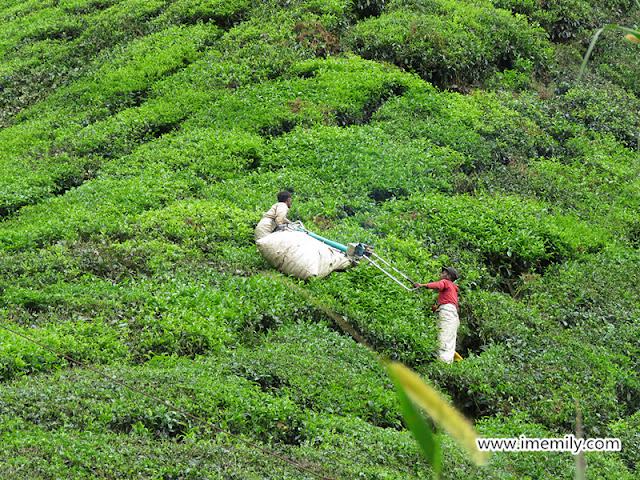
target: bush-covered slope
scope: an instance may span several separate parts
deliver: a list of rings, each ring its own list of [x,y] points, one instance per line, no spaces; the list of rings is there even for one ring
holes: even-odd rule
[[[639,50],[608,32],[594,52],[585,81],[576,82],[577,70],[593,30],[605,23],[636,24],[640,16],[630,3],[573,1],[531,2],[232,0],[167,1],[67,0],[40,2],[0,1],[0,322],[7,327],[178,407],[180,413],[83,368],[7,330],[0,330],[0,477],[11,479],[54,478],[312,478],[312,472],[333,478],[432,478],[433,472],[404,426],[393,387],[376,362],[314,303],[291,288],[288,280],[270,270],[253,243],[252,229],[283,188],[295,192],[289,217],[338,242],[364,242],[416,281],[435,280],[442,265],[454,265],[461,273],[461,323],[457,348],[465,360],[448,366],[436,362],[436,321],[430,312],[433,293],[408,293],[368,264],[299,286],[355,327],[378,352],[411,366],[463,411],[485,437],[562,437],[577,431],[578,404],[586,437],[620,437],[623,451],[586,454],[589,478],[635,478],[640,460],[640,346],[640,269]],[[574,478],[575,460],[569,452],[495,453],[488,467],[474,467],[460,446],[444,435],[444,478]],[[293,461],[292,465],[238,439],[242,438]],[[183,412],[206,419],[208,427]]]

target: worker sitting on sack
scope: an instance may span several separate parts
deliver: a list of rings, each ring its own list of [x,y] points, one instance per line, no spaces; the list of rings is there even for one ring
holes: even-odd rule
[[[282,225],[295,223],[286,218],[292,202],[292,194],[288,191],[283,190],[277,194],[278,203],[275,203],[268,211],[264,213],[262,218],[257,225],[254,231],[254,235],[256,240],[264,237],[274,232]]]

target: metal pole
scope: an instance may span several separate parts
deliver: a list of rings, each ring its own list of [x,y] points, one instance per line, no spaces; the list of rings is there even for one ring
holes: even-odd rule
[[[417,290],[417,287],[412,289],[409,288],[388,272],[379,265],[372,259],[369,257],[362,257],[365,258],[390,278],[400,285],[408,291],[413,291]]]
[[[391,268],[400,275],[408,281],[413,285],[414,282],[408,277],[404,274],[398,270],[386,261],[376,254],[372,252],[372,255],[375,255],[375,257]]]

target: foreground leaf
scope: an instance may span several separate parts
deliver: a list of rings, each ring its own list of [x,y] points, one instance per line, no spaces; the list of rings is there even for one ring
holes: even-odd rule
[[[407,394],[398,378],[389,371],[391,377],[396,387],[397,396],[403,413],[403,417],[407,426],[412,433],[423,452],[425,457],[433,467],[436,474],[436,478],[439,478],[441,471],[441,443],[439,438],[432,430],[412,401]]]
[[[414,403],[420,407],[439,425],[463,446],[469,453],[473,462],[479,465],[487,465],[490,457],[489,452],[481,452],[478,448],[476,442],[477,436],[471,423],[458,411],[447,402],[436,390],[424,383],[418,375],[400,363],[392,362],[386,365],[390,375],[400,383],[404,392]]]
[[[633,43],[640,43],[640,33],[634,34],[630,33],[625,36],[625,39]]]

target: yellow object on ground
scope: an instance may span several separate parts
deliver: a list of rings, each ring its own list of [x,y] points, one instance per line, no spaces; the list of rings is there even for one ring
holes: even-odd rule
[[[462,358],[458,353],[459,352],[455,352],[454,355],[454,361],[459,361],[463,360],[463,356]]]

